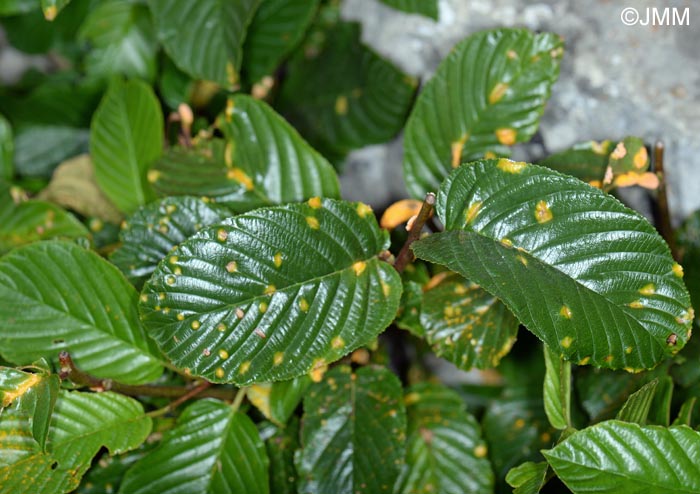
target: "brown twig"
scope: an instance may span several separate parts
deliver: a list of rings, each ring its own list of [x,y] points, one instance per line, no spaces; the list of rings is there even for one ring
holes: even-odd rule
[[[679,261],[679,254],[676,243],[670,216],[670,211],[667,198],[667,183],[664,168],[664,144],[659,140],[655,145],[654,150],[654,169],[657,174],[660,182],[658,190],[656,214],[656,221],[659,232],[668,244],[675,259]]]
[[[148,396],[172,398],[177,398],[169,405],[170,409],[195,396],[215,398],[228,401],[233,399],[235,395],[235,390],[218,387],[212,388],[208,381],[200,382],[196,387],[188,386],[131,385],[115,382],[110,379],[101,379],[84,372],[77,367],[68,352],[63,351],[59,355],[60,371],[59,376],[63,379],[69,379],[78,386],[87,387],[96,391],[113,391],[130,396]]]
[[[420,210],[412,224],[407,238],[398,255],[394,264],[395,269],[401,274],[405,268],[414,258],[412,251],[410,249],[411,244],[420,237],[421,232],[428,219],[431,217],[436,198],[434,193],[431,192],[426,195]]]

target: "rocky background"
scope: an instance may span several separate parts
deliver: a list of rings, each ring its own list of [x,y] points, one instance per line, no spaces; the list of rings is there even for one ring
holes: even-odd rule
[[[638,135],[650,143],[662,140],[666,148],[666,168],[670,191],[670,205],[676,223],[700,206],[700,1],[606,0],[439,0],[439,22],[424,17],[399,13],[375,0],[343,0],[343,17],[363,24],[363,41],[408,73],[427,80],[452,47],[465,36],[480,30],[503,26],[525,27],[540,31],[553,31],[565,37],[566,49],[559,77],[541,123],[540,131],[541,143],[522,146],[514,154],[519,159],[536,160],[548,153],[564,149],[579,141],[622,138],[627,135]],[[400,137],[388,145],[374,146],[353,153],[348,161],[342,181],[344,194],[350,199],[363,199],[379,206],[405,194],[401,177],[402,146]],[[621,21],[621,11],[633,6],[644,21],[647,9],[657,8],[661,14],[665,8],[689,9],[689,25],[627,26]]]

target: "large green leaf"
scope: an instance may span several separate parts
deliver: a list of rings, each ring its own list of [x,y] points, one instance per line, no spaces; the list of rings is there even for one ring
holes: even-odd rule
[[[331,165],[317,152],[303,140],[295,130],[265,103],[243,95],[238,95],[229,100],[226,113],[220,118],[218,124],[227,137],[227,142],[217,139],[206,141],[191,149],[173,148],[157,163],[150,176],[155,190],[161,195],[195,194],[210,197],[217,202],[237,212],[244,212],[260,206],[301,201],[316,196],[338,198],[340,193],[337,177]]]
[[[487,456],[488,450],[481,436],[481,429],[477,421],[467,411],[463,401],[456,393],[441,385],[422,383],[409,389],[405,396],[408,418],[408,437],[405,463],[395,487],[395,494],[406,494],[436,492],[442,494],[461,494],[467,492],[475,494],[491,494],[494,488],[494,476]]]
[[[90,138],[90,150],[98,183],[110,200],[124,212],[131,212],[148,201],[151,195],[146,180],[146,174],[149,167],[161,154],[163,143],[163,117],[160,105],[151,87],[141,81],[135,80],[125,82],[115,78],[111,83],[92,119]]]
[[[125,475],[119,492],[125,494],[208,494],[229,493],[268,494],[268,460],[264,445],[255,426],[249,417],[223,402],[208,399],[198,401],[188,407],[179,418],[176,427],[167,433],[160,445],[132,467]]]
[[[271,383],[263,383],[254,385],[248,388],[247,393],[247,397],[258,409],[265,417],[278,426],[283,426],[290,418],[300,403],[308,388],[312,381],[309,376],[301,376],[290,380]]]
[[[546,369],[544,384],[544,399],[545,411],[551,425],[557,429],[565,429],[572,426],[571,415],[571,363],[563,360],[554,351],[547,347],[544,350]]]
[[[97,376],[135,384],[154,380],[162,373],[162,366],[147,338],[139,321],[136,306],[137,294],[115,267],[95,254],[69,242],[48,241],[17,248],[0,260],[0,317],[4,322],[0,327],[0,354],[9,361],[19,364],[27,364],[41,357],[56,361],[59,351],[67,350],[81,369]]]
[[[173,248],[202,228],[230,216],[230,212],[224,208],[198,198],[184,196],[180,197],[169,197],[142,207],[127,219],[120,233],[121,246],[111,254],[110,259],[126,276],[134,285],[141,286],[154,270],[159,262],[166,257]]]
[[[395,9],[408,13],[413,13],[420,14],[433,19],[438,20],[438,0],[379,0],[383,3]]]
[[[280,63],[284,60],[302,39],[318,8],[321,0],[265,0],[259,7],[249,27],[243,48],[244,52],[243,71],[249,83],[255,83],[259,81],[265,76],[272,76]]]
[[[477,33],[460,42],[441,63],[434,76],[424,87],[406,124],[405,137],[404,177],[409,191],[414,197],[422,198],[428,191],[434,191],[451,170],[462,162],[483,158],[487,152],[502,154],[507,153],[507,145],[528,141],[535,132],[553,83],[557,79],[563,47],[561,39],[552,33],[535,34],[523,29],[499,29]]]
[[[12,248],[33,242],[38,240],[56,238],[71,238],[84,237],[88,235],[88,231],[73,215],[54,205],[43,201],[32,200],[15,203],[11,195],[11,188],[5,184],[0,183],[0,254],[4,254]]]
[[[56,165],[70,157],[87,151],[89,132],[85,129],[59,124],[55,125],[29,124],[17,125],[14,145],[15,151],[14,155],[15,171],[19,176],[30,177],[49,178]]]
[[[576,179],[538,166],[501,159],[481,161],[465,165],[454,171],[441,187],[437,200],[437,212],[448,230],[412,244],[414,252],[422,259],[443,264],[482,286],[502,300],[526,327],[567,360],[632,371],[652,367],[682,348],[689,337],[693,314],[688,294],[681,278],[683,272],[671,257],[668,247],[652,226],[639,214],[627,208],[614,198]]]
[[[31,438],[29,413],[16,408],[6,410],[0,418],[0,494],[49,494],[70,492],[77,488],[81,478],[90,465],[92,459],[102,447],[106,447],[112,455],[135,448],[144,442],[151,430],[151,419],[145,415],[142,405],[134,399],[113,392],[89,393],[63,391],[60,395],[54,412],[48,440],[48,452],[44,452]]]
[[[500,301],[473,283],[465,280],[460,276],[454,275],[447,278],[431,289],[424,292],[420,320],[422,326],[425,330],[425,338],[431,345],[436,354],[452,362],[460,368],[467,370],[474,366],[482,369],[496,367],[500,360],[510,349],[515,341],[518,328],[518,321]]]
[[[309,44],[322,39],[321,46],[302,46],[291,59],[287,68],[288,73],[282,88],[280,106],[282,111],[312,144],[322,150],[342,154],[354,149],[371,144],[384,142],[395,136],[403,126],[415,93],[416,81],[379,56],[360,42],[360,25],[355,23],[336,22],[326,28],[318,27],[307,38]]]
[[[297,453],[296,462],[299,479],[299,489],[300,493],[368,494],[391,493],[403,459],[406,422],[405,410],[403,405],[401,385],[397,377],[385,368],[373,367],[364,367],[353,373],[349,366],[342,366],[334,369],[326,375],[323,381],[311,388],[304,400],[305,413],[303,418],[301,438],[302,449]]]
[[[148,9],[146,6],[127,0],[107,0],[99,3],[89,14],[81,26],[78,37],[90,42],[91,48],[86,57],[85,63],[88,74],[104,77],[119,74],[129,77],[139,77],[151,81],[155,79],[156,71],[156,54],[158,46]]]
[[[14,165],[13,161],[14,151],[14,144],[12,128],[8,120],[0,113],[0,180],[11,180],[14,174]]]
[[[616,421],[607,421],[577,432],[552,449],[543,451],[547,460],[561,480],[576,494],[586,492],[625,494],[653,492],[668,494],[700,493],[700,433],[684,426],[666,428],[655,426],[646,426]]]
[[[388,235],[378,228],[375,217],[366,205],[314,198],[306,203],[261,209],[238,216],[204,229],[177,247],[158,267],[142,291],[141,314],[149,332],[174,364],[211,381],[244,384],[290,379],[331,362],[374,339],[394,319],[401,294],[400,278],[394,269],[378,257],[388,245]]]
[[[168,54],[179,68],[194,78],[214,81],[227,88],[233,89],[239,81],[239,69],[242,58],[242,45],[249,25],[261,0],[240,0],[236,1],[204,0],[193,2],[186,0],[149,0],[149,5],[152,10],[158,36]]]
[[[613,149],[613,142],[608,140],[598,142],[594,141],[590,141],[574,145],[570,148],[551,155],[538,163],[539,164],[563,173],[571,175],[594,186],[601,187],[609,160],[609,156]]]
[[[506,477],[508,484],[514,487],[513,494],[537,494],[546,482],[546,477],[548,466],[546,462],[526,462],[516,467],[512,468],[508,473]]]

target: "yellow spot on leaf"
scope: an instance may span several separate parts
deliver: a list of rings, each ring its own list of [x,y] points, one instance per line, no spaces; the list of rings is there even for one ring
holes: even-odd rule
[[[655,294],[655,285],[652,283],[646,285],[639,290],[639,293],[643,295],[650,296]]]
[[[145,303],[146,302],[148,301],[148,296],[145,294],[141,294],[139,298],[140,298],[140,301]]]
[[[495,132],[498,142],[504,145],[510,146],[515,144],[516,140],[517,134],[516,130],[511,128],[498,128]]]
[[[17,388],[13,390],[8,390],[4,391],[3,396],[2,407],[6,407],[10,405],[14,400],[22,396],[27,393],[30,389],[32,387],[41,381],[41,377],[37,374],[28,374],[25,380],[17,386]]]
[[[614,356],[613,355],[609,355],[605,357],[604,361],[609,364],[614,360]]]
[[[672,271],[674,275],[680,278],[682,278],[684,274],[683,268],[680,264],[676,263],[672,266]]]
[[[497,156],[494,152],[490,151],[486,151],[484,154],[484,158],[487,159],[495,159]]]
[[[619,160],[625,157],[627,153],[627,150],[625,146],[624,142],[620,141],[610,156],[613,159]]]
[[[633,350],[634,349],[630,346],[629,346],[625,348],[625,353],[627,354],[631,354]]]
[[[364,203],[360,202],[357,205],[356,210],[358,215],[362,218],[364,218],[370,215],[372,215],[373,212],[372,207]]]
[[[520,262],[525,266],[529,265],[528,264],[528,259],[523,256],[519,254],[517,256],[516,254],[516,259]]]
[[[53,21],[56,17],[58,13],[57,7],[54,5],[52,5],[47,7],[44,11],[44,16],[47,21]]]
[[[228,98],[226,105],[225,114],[226,120],[227,122],[231,122],[233,114],[234,114],[234,103],[233,99]]]
[[[152,169],[148,171],[147,175],[147,179],[149,183],[154,183],[160,178],[161,174],[161,172],[157,170],[153,169]]]
[[[522,172],[527,166],[527,163],[521,162],[512,161],[505,158],[498,159],[497,167],[503,171],[509,173],[517,174]]]
[[[229,358],[229,356],[228,352],[224,349],[220,349],[218,353],[220,358],[225,360]]]
[[[176,319],[179,321],[183,321],[185,318],[184,314],[183,313],[179,313],[176,315]]]
[[[514,423],[514,427],[517,429],[522,429],[525,425],[525,420],[521,418],[518,418]]]
[[[218,379],[222,379],[224,377],[225,373],[223,369],[224,368],[218,367],[215,372],[215,374]]]
[[[560,310],[560,315],[565,318],[567,319],[571,319],[572,317],[572,312],[568,306],[564,305],[563,305]]]
[[[451,162],[453,169],[459,166],[462,160],[462,153],[464,146],[471,135],[468,133],[464,133],[460,139],[451,143]]]
[[[366,262],[362,261],[357,261],[352,265],[352,269],[353,269],[357,276],[359,276],[363,273],[366,268]]]
[[[230,86],[232,87],[236,85],[238,81],[238,76],[234,66],[231,62],[227,62],[226,64],[226,68],[227,80],[228,81]]]
[[[223,323],[219,323],[216,327],[217,330],[221,332],[224,332],[226,329],[226,325]]]
[[[648,153],[646,147],[642,146],[635,154],[633,158],[633,164],[636,168],[640,170],[645,169],[648,163]]]
[[[226,266],[226,270],[230,273],[233,273],[237,271],[237,263],[234,261],[229,261]]]
[[[251,364],[251,362],[249,361],[245,361],[239,366],[238,373],[240,375],[245,374],[249,371]]]
[[[341,349],[345,347],[345,341],[339,336],[335,336],[331,341],[331,347],[336,350],[337,350]]]
[[[641,300],[637,300],[627,304],[628,306],[629,307],[635,309],[640,309],[644,308],[644,305]]]
[[[228,236],[228,233],[225,229],[221,228],[217,230],[217,240],[221,242],[227,241],[226,240]]]
[[[583,366],[588,364],[590,360],[590,356],[586,356],[588,357],[585,357],[578,362],[578,365]]]
[[[306,221],[309,227],[313,229],[319,229],[319,222],[317,218],[310,216],[306,216]]]
[[[488,451],[485,445],[481,444],[474,449],[474,453],[475,457],[479,458],[483,458],[487,456]]]
[[[174,274],[177,275],[181,275],[182,273],[182,271],[180,267],[178,265],[173,271]]]
[[[312,197],[307,202],[310,207],[314,209],[318,209],[322,207],[322,202],[320,197]]]
[[[273,363],[276,367],[277,366],[283,363],[284,357],[284,352],[276,352],[273,357]]]
[[[544,200],[540,200],[536,205],[535,210],[535,217],[538,223],[542,224],[551,221],[553,217],[552,213],[548,205]]]
[[[299,307],[302,312],[307,312],[309,309],[309,305],[306,299],[302,298],[301,298],[299,302]]]
[[[281,252],[277,252],[274,256],[273,260],[275,267],[279,268],[280,267],[281,267],[283,261],[283,257]]]
[[[335,110],[336,114],[341,115],[346,115],[348,110],[348,101],[346,95],[339,95],[335,102]]]
[[[511,240],[507,238],[503,237],[500,241],[501,244],[506,247],[511,248],[513,247],[513,244]]]
[[[174,276],[170,275],[169,275],[165,277],[166,284],[170,285],[174,285],[176,281],[176,279]]]
[[[312,368],[309,374],[313,382],[320,382],[328,368],[328,366],[324,359],[317,359],[312,363]]]
[[[385,298],[389,297],[389,296],[391,292],[391,286],[383,281],[381,281],[381,285],[383,294]]]
[[[201,326],[201,323],[197,320],[193,320],[191,324],[191,328],[194,330],[198,330]]]
[[[562,339],[560,343],[562,347],[563,348],[567,349],[570,348],[570,347],[573,342],[573,338],[569,337],[571,336],[566,336],[566,337]]]
[[[510,59],[512,60],[518,58],[518,53],[511,49],[506,52],[506,56]]]
[[[244,171],[239,168],[231,168],[227,173],[227,178],[230,180],[234,180],[240,183],[244,186],[246,190],[250,191],[254,188],[254,184],[252,180]]]
[[[268,308],[268,304],[265,302],[261,302],[258,307],[258,308],[261,313],[265,313],[266,312]]]
[[[236,308],[235,313],[236,317],[239,319],[243,319],[243,318],[245,314],[243,310],[239,307],[240,308]]]
[[[602,181],[600,180],[591,180],[590,182],[589,180],[589,185],[590,185],[597,188],[602,188]]]
[[[480,211],[482,205],[482,201],[476,201],[471,204],[467,209],[465,215],[466,225],[470,224],[476,217]]]
[[[492,90],[488,97],[489,104],[494,104],[501,100],[503,96],[509,88],[508,84],[503,82],[499,82]]]
[[[276,288],[275,285],[269,284],[265,289],[263,293],[266,295],[268,295],[272,294],[276,292]]]

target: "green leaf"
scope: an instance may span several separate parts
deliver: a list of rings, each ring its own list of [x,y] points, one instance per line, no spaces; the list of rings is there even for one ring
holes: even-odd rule
[[[695,312],[695,325],[700,327],[700,209],[688,216],[676,233],[678,246],[682,253],[682,264],[685,271],[685,282],[688,288],[691,298],[693,307],[697,309]]]
[[[441,63],[432,79],[425,85],[407,122],[405,132],[404,178],[410,193],[417,198],[423,198],[426,193],[435,190],[452,169],[461,163],[485,157],[485,153],[507,154],[509,145],[528,141],[536,130],[552,85],[558,77],[560,60],[564,47],[559,36],[551,33],[534,34],[524,29],[499,29],[477,33],[460,42]]]
[[[401,384],[394,374],[382,367],[363,367],[353,373],[349,366],[341,366],[330,371],[321,383],[316,384],[305,397],[301,439],[302,449],[296,454],[296,464],[299,477],[299,491],[306,493],[367,494],[391,493],[403,459],[406,422],[405,410],[403,406]]]
[[[425,334],[425,330],[420,322],[420,311],[423,299],[423,285],[414,281],[404,281],[403,286],[403,291],[398,314],[394,323],[400,328],[410,332],[417,337],[424,338]]]
[[[538,163],[543,166],[547,167],[565,174],[571,175],[592,185],[600,187],[603,181],[606,169],[608,164],[609,156],[613,149],[613,142],[608,140],[598,142],[594,141],[590,141],[578,144],[566,150],[551,155]]]
[[[698,397],[694,397],[688,398],[682,405],[677,417],[672,424],[672,426],[677,426],[684,425],[692,427],[692,421],[693,411]]]
[[[34,412],[32,419],[32,435],[43,451],[46,451],[46,443],[53,412],[60,388],[60,381],[59,376],[52,374],[43,376],[34,390],[36,396]]]
[[[265,442],[267,452],[270,462],[270,492],[276,494],[296,494],[297,473],[294,463],[294,452],[299,449],[299,421],[298,417],[294,417],[286,427],[278,427],[268,423],[260,428],[260,432]]]
[[[122,211],[128,213],[149,201],[150,193],[146,179],[146,173],[150,165],[161,155],[163,143],[163,117],[160,105],[151,87],[141,81],[135,80],[125,82],[115,78],[111,83],[93,117],[90,135],[90,150],[94,165],[97,182],[113,203]]]
[[[3,254],[15,247],[44,239],[59,238],[76,238],[88,236],[88,231],[73,215],[58,207],[44,201],[32,200],[15,203],[12,196],[10,187],[4,184],[0,184],[0,254]]]
[[[576,433],[552,449],[542,452],[558,476],[575,494],[587,492],[626,494],[630,493],[657,492],[667,494],[700,492],[700,434],[685,426],[665,428],[654,426],[646,426],[616,421],[608,421],[593,426]]]
[[[0,15],[7,16],[26,13],[31,11],[37,8],[36,0],[5,0],[2,2],[0,2]]]
[[[153,493],[174,494],[213,494],[224,493],[268,494],[268,460],[264,445],[253,422],[244,413],[236,411],[228,404],[215,400],[207,399],[198,401],[188,407],[179,418],[176,427],[166,434],[159,446],[128,470],[122,482],[119,492],[125,494],[149,494]]]
[[[144,442],[151,430],[151,419],[145,415],[142,405],[134,399],[113,392],[89,393],[62,391],[56,404],[48,440],[48,452],[42,452],[39,446],[31,440],[29,413],[16,409],[5,410],[0,420],[0,494],[36,493],[49,494],[70,492],[77,488],[92,459],[102,447],[106,447],[112,455],[135,448]]]
[[[243,71],[251,84],[259,81],[265,76],[272,76],[279,65],[301,41],[319,6],[321,0],[268,0],[261,3],[249,27],[243,48],[244,54]]]
[[[401,494],[436,492],[443,494],[461,494],[467,492],[475,494],[488,494],[493,493],[494,476],[487,457],[487,447],[481,437],[481,429],[478,423],[466,410],[465,404],[456,393],[441,385],[422,383],[408,389],[405,396],[408,418],[408,436],[406,448],[406,462],[396,483],[394,493]]]
[[[117,456],[111,456],[105,453],[92,465],[83,478],[80,487],[74,492],[77,494],[101,494],[117,492],[126,471],[144,456],[148,450],[153,449],[153,443],[145,443],[138,448]],[[158,427],[154,425],[154,430]]]
[[[135,286],[141,286],[152,273],[160,261],[165,258],[172,249],[203,227],[220,221],[231,215],[227,209],[197,198],[183,196],[181,197],[171,197],[143,206],[128,218],[122,228],[120,235],[121,246],[112,253],[110,259]]]
[[[167,106],[172,110],[176,110],[180,104],[189,102],[194,88],[194,81],[186,74],[178,69],[172,60],[168,57],[164,56],[162,60],[160,77],[158,83],[159,94]]]
[[[214,382],[233,382],[240,385],[289,379],[322,367],[374,339],[394,319],[401,293],[400,279],[394,268],[377,257],[388,247],[388,235],[378,228],[375,217],[366,205],[314,198],[307,203],[261,209],[232,218],[202,230],[175,249],[169,258],[161,262],[142,292],[141,314],[150,334],[175,365]]]
[[[49,21],[53,21],[61,10],[70,3],[70,0],[41,0],[41,7],[45,18]]]
[[[201,0],[195,3],[185,0],[149,0],[158,36],[168,54],[179,68],[194,78],[213,81],[229,89],[234,89],[239,81],[239,69],[243,55],[242,46],[248,27],[261,0],[241,0],[233,2],[223,2],[219,0]]]
[[[551,425],[557,429],[565,429],[572,426],[571,415],[571,363],[563,360],[549,348],[545,347],[544,351],[546,370],[544,385],[544,399],[545,411]]]
[[[478,284],[501,299],[526,327],[567,360],[609,368],[624,368],[631,371],[652,367],[682,348],[689,337],[693,317],[688,294],[681,278],[682,270],[673,260],[666,244],[653,227],[639,214],[627,208],[614,198],[576,179],[538,166],[501,159],[480,161],[460,167],[443,184],[437,197],[437,210],[447,232],[432,235],[413,244],[414,253],[422,259],[443,264]]]
[[[507,354],[515,341],[518,328],[518,321],[502,303],[474,283],[468,281],[460,276],[453,275],[446,278],[436,286],[424,292],[420,318],[421,325],[425,328],[425,337],[437,355],[450,361],[462,369],[467,370],[475,366],[481,369],[496,367],[503,356]]]
[[[311,379],[307,376],[301,376],[294,379],[272,383],[263,383],[254,385],[248,388],[246,396],[266,418],[278,426],[283,426],[290,418],[301,401],[308,388],[311,383]]]
[[[89,134],[87,130],[64,125],[42,125],[26,124],[17,126],[14,145],[15,151],[14,155],[15,171],[19,176],[30,177],[49,178],[56,165],[73,156],[87,151]]]
[[[134,384],[152,381],[162,374],[161,363],[150,345],[139,321],[136,306],[137,294],[115,267],[94,253],[68,242],[48,241],[18,248],[0,259],[0,319],[6,322],[0,326],[0,352],[7,360],[19,364],[27,364],[41,357],[56,361],[59,351],[68,350],[79,368],[96,376]]]
[[[9,181],[13,178],[14,172],[14,165],[13,161],[14,151],[14,141],[12,128],[8,120],[0,113],[0,180],[5,180]]]
[[[643,386],[637,391],[629,396],[627,400],[616,416],[616,420],[633,423],[640,425],[646,425],[647,419],[652,401],[654,397],[659,380],[654,379]]]
[[[90,12],[80,28],[78,39],[86,41],[92,46],[85,59],[87,74],[103,77],[120,74],[129,77],[138,77],[151,81],[156,77],[156,54],[158,47],[148,8],[144,5],[125,0],[109,0],[101,2]]]
[[[95,217],[108,222],[118,223],[122,220],[122,215],[104,194],[97,184],[93,165],[89,155],[83,154],[70,159],[60,164],[55,170],[48,186],[43,189],[37,197],[54,203],[72,210],[85,217]]]
[[[312,43],[319,39],[323,40],[322,46],[303,46],[297,51],[288,64],[286,78],[280,94],[280,109],[312,144],[320,149],[343,154],[353,149],[376,143],[386,142],[397,134],[403,126],[415,93],[416,81],[376,54],[360,42],[360,25],[355,23],[338,22],[326,29],[317,26],[307,38]]]
[[[670,425],[670,413],[674,383],[672,378],[668,375],[664,375],[659,378],[659,383],[650,406],[650,411],[648,421],[651,424],[666,426]]]
[[[413,13],[418,14],[437,20],[438,18],[438,0],[379,0],[383,3],[395,9],[408,13]]]
[[[546,462],[526,462],[511,469],[506,476],[506,480],[513,488],[513,494],[537,494],[546,482],[546,477],[548,466]]]

